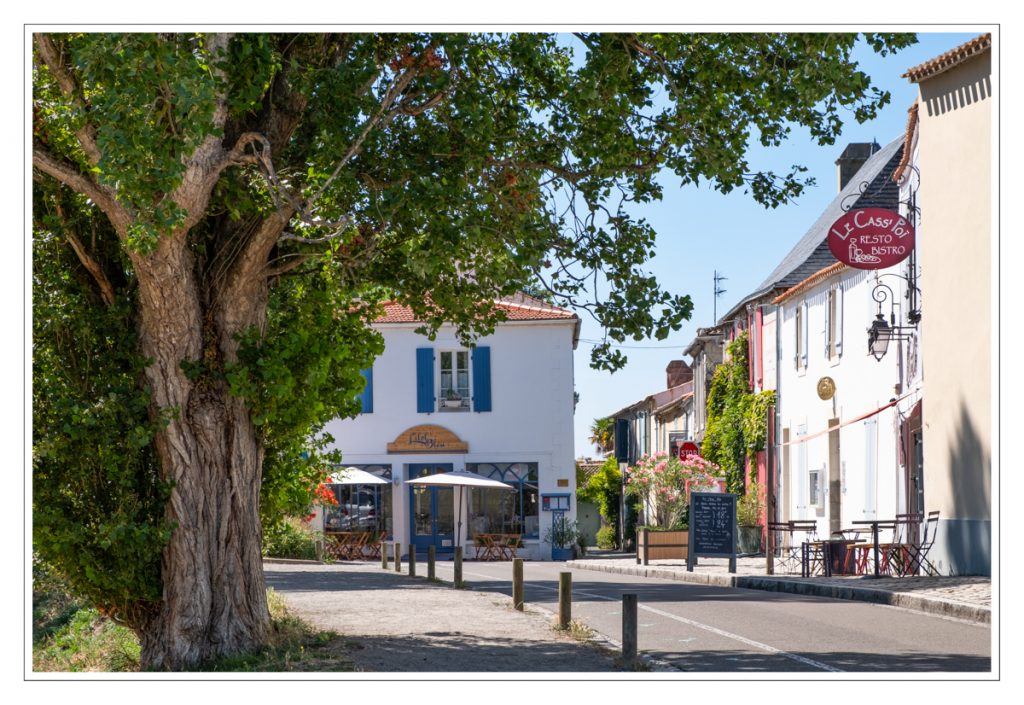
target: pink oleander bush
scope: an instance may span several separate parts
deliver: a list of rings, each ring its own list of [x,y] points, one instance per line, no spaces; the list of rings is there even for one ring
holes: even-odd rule
[[[724,480],[724,473],[719,466],[698,456],[688,456],[685,462],[662,451],[641,458],[636,465],[629,468],[626,486],[626,493],[639,499],[644,505],[649,524],[665,529],[680,528],[688,508],[689,492],[712,489],[718,480]]]

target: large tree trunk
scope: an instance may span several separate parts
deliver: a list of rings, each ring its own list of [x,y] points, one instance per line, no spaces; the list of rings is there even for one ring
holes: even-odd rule
[[[266,310],[265,286],[235,287],[235,293],[204,291],[190,252],[182,236],[163,239],[154,253],[135,259],[139,282],[141,352],[151,361],[145,372],[151,389],[154,413],[177,412],[155,441],[164,478],[175,482],[165,515],[176,526],[161,560],[163,593],[160,610],[140,632],[143,668],[182,669],[217,656],[256,650],[265,643],[269,620],[262,566],[259,497],[263,450],[244,402],[229,395],[227,384],[215,374],[190,380],[181,367],[182,360],[220,366],[226,354],[234,358],[233,333],[248,325],[264,323]]]

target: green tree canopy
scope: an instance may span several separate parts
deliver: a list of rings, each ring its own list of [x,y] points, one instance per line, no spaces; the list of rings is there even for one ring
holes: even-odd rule
[[[365,324],[383,299],[405,303],[426,321],[425,333],[452,321],[466,341],[494,329],[497,299],[529,284],[548,291],[553,301],[590,312],[606,330],[610,342],[594,347],[592,364],[614,371],[625,361],[610,343],[669,334],[691,313],[690,298],[664,290],[643,268],[656,247],[652,226],[631,214],[631,205],[663,198],[659,174],[670,172],[683,184],[704,181],[723,193],[740,187],[767,207],[791,200],[805,188],[800,165],[785,174],[761,173],[746,158],[749,141],[778,146],[794,129],[806,129],[821,145],[834,142],[846,116],[869,120],[887,100],[851,58],[854,34],[577,34],[567,37],[533,33],[215,34],[38,34],[33,41],[34,313],[34,537],[36,549],[96,600],[139,632],[146,667],[181,668],[221,654],[259,647],[268,623],[259,552],[260,504],[279,512],[296,501],[293,488],[315,482],[329,440],[309,441],[329,418],[355,413],[361,370],[381,348]],[[914,41],[909,35],[868,34],[863,39],[883,54]]]

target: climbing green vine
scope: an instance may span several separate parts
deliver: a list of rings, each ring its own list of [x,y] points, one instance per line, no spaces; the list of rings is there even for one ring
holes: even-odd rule
[[[776,394],[773,389],[754,395],[749,388],[748,334],[743,332],[727,346],[728,359],[717,367],[713,375],[708,400],[707,429],[703,443],[702,456],[722,467],[726,474],[727,491],[742,493],[744,488],[745,457],[764,449],[767,438],[767,426],[766,417],[769,407],[775,404]]]

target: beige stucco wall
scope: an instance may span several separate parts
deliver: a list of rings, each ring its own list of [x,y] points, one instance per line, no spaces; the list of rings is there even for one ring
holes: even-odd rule
[[[919,119],[919,150],[921,222],[918,233],[921,277],[924,396],[924,493],[926,510],[940,510],[944,528],[936,547],[943,572],[990,572],[992,421],[992,183],[992,107],[991,52],[987,52],[920,84]]]

